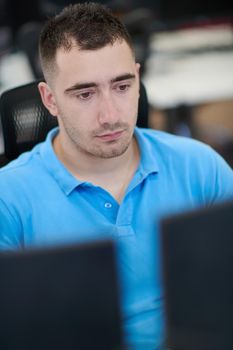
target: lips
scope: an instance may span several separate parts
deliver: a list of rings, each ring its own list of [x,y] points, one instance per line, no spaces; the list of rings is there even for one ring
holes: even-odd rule
[[[119,131],[109,132],[101,135],[97,135],[96,137],[101,140],[104,141],[115,141],[119,139],[123,133],[125,131],[121,130]]]

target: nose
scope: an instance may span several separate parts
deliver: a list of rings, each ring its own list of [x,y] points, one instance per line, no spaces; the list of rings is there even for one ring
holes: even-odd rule
[[[112,125],[118,122],[118,118],[117,107],[113,97],[110,92],[108,92],[102,94],[100,100],[99,109],[99,113],[98,120],[101,125],[105,125],[104,124],[108,125]]]

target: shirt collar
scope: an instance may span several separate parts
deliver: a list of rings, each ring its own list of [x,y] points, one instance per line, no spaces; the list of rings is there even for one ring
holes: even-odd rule
[[[83,181],[80,181],[71,174],[68,170],[57,157],[53,148],[52,142],[54,138],[57,134],[59,130],[57,126],[49,132],[44,143],[42,143],[40,152],[43,163],[49,172],[57,182],[60,187],[65,193],[68,196],[75,188],[83,183]]]
[[[57,157],[54,151],[52,143],[54,138],[57,134],[59,129],[56,127],[49,132],[44,143],[41,144],[40,154],[44,165],[50,173],[67,196],[78,186],[84,183],[84,181],[80,181],[71,174]],[[138,168],[137,173],[139,173],[141,179],[147,177],[150,173],[154,173],[158,172],[158,165],[155,158],[154,154],[154,150],[152,145],[146,136],[143,132],[143,130],[136,127],[134,134],[138,143],[140,151],[140,163]]]
[[[138,143],[140,152],[140,163],[138,168],[138,172],[140,172],[141,177],[145,178],[148,175],[152,173],[157,173],[159,172],[159,168],[158,163],[156,157],[156,151],[154,147],[154,143],[151,142],[146,131],[149,129],[144,129],[136,127],[135,126],[135,130],[134,134]]]

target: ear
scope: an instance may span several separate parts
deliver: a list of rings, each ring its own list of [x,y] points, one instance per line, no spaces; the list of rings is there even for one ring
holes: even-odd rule
[[[136,71],[139,77],[140,71],[140,67],[141,67],[140,63],[136,63]]]
[[[139,97],[140,95],[140,69],[141,65],[138,63],[136,63],[136,73],[138,78],[139,92]]]
[[[58,110],[55,99],[53,93],[47,83],[43,82],[41,82],[38,84],[38,88],[41,96],[42,101],[44,105],[49,111],[51,115],[56,116],[58,115]]]

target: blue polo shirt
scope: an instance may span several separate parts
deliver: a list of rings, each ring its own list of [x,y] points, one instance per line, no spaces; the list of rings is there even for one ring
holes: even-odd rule
[[[52,139],[59,130],[53,129],[48,135],[46,141],[38,145],[30,152],[25,153],[5,167],[0,170],[0,249],[28,248],[26,247],[63,244],[92,239],[112,238],[116,242],[122,305],[123,328],[126,341],[132,345],[132,349],[158,349],[163,342],[164,332],[163,307],[163,295],[161,283],[160,262],[159,223],[162,216],[200,206],[206,206],[233,198],[233,171],[220,156],[208,146],[194,140],[176,136],[160,131],[135,128],[135,136],[139,145],[141,161],[120,205],[116,201],[107,191],[88,182],[77,180],[63,165],[56,156],[52,147]]]

